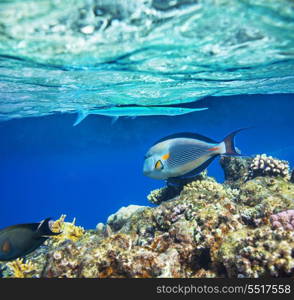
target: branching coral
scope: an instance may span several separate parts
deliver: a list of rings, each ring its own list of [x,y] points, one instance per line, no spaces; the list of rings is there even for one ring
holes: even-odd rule
[[[284,178],[289,179],[289,165],[287,161],[284,161],[276,159],[271,156],[267,156],[266,154],[261,154],[263,155],[257,155],[252,161],[249,167],[248,172],[247,179],[252,179],[259,176],[280,177]]]
[[[31,278],[35,272],[36,268],[36,266],[31,262],[30,261],[26,262],[25,263],[23,259],[17,259],[13,261],[8,263],[7,264],[8,268],[10,269],[12,273],[11,277],[18,278]]]
[[[65,222],[66,215],[61,215],[61,217],[56,221],[51,224],[51,230],[54,232],[61,232],[61,234],[60,235],[52,236],[53,239],[59,243],[60,243],[68,239],[73,241],[74,242],[78,241],[83,235],[85,231],[83,227],[75,225],[75,217],[74,219],[71,223],[67,222]]]
[[[64,214],[62,215],[61,215],[59,219],[55,221],[50,221],[50,228],[52,231],[57,233],[58,232],[62,232],[64,228],[64,221],[66,217],[66,215]]]

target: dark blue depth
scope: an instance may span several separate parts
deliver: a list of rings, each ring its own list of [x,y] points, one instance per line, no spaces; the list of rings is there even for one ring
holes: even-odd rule
[[[208,98],[195,103],[195,108],[208,106],[210,110],[176,117],[139,117],[135,119],[120,118],[113,126],[109,117],[91,115],[77,127],[72,126],[76,116],[69,114],[14,120],[0,123],[0,197],[1,201],[0,220],[0,228],[17,223],[37,222],[47,217],[58,218],[62,213],[67,214],[69,222],[75,216],[78,224],[88,228],[94,228],[98,222],[105,222],[108,216],[120,208],[131,204],[150,205],[146,197],[151,190],[163,186],[163,182],[144,177],[142,171],[144,154],[156,140],[170,134],[185,131],[196,132],[220,141],[229,132],[242,127],[255,126],[237,136],[237,147],[241,149],[243,154],[253,155],[259,153],[267,153],[289,161],[294,164],[293,116],[294,106],[294,95],[255,95],[253,96],[243,96]],[[209,168],[209,175],[216,177],[218,181],[223,181],[223,173],[217,159]]]

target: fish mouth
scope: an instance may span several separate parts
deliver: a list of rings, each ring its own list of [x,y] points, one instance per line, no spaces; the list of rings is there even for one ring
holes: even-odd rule
[[[144,163],[143,170],[143,174],[146,176],[150,177],[151,172],[152,174],[152,169],[150,167],[150,162],[147,158]]]
[[[144,175],[150,177],[150,174],[153,172],[151,170],[145,169],[145,168],[144,166],[143,173]]]

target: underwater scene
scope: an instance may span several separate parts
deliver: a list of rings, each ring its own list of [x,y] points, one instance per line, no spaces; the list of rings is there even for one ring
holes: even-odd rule
[[[40,0],[0,0],[0,278],[229,278],[294,277],[294,0]]]

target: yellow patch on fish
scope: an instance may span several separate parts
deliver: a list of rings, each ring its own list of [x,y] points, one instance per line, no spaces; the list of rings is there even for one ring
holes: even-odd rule
[[[162,156],[163,161],[164,160],[166,160],[170,157],[170,153],[166,153],[166,154]]]
[[[155,168],[158,169],[158,170],[163,168],[162,162],[159,160],[158,160],[155,165]]]

